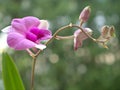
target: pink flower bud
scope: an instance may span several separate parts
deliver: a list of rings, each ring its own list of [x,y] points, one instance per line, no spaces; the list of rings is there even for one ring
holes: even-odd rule
[[[86,22],[88,19],[90,15],[91,10],[90,6],[88,6],[84,8],[80,14],[79,19],[80,20],[82,20],[82,22]]]

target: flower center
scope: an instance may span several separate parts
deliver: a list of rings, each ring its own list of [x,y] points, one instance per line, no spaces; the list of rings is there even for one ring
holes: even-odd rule
[[[41,31],[36,27],[34,27],[30,29],[26,34],[26,38],[34,42],[35,42],[39,39],[44,36],[42,32],[41,34]]]

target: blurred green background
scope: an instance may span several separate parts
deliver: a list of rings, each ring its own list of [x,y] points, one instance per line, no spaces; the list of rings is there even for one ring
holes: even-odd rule
[[[36,64],[35,75],[35,90],[120,90],[120,45],[119,47],[120,39],[120,30],[119,32],[120,26],[120,0],[0,0],[0,30],[8,25],[10,25],[11,19],[18,17],[31,16],[35,16],[41,19],[45,19],[49,20],[50,24],[50,29],[53,33],[59,28],[70,23],[70,22],[74,23],[78,23],[78,18],[81,11],[84,7],[90,5],[92,10],[90,17],[88,21],[84,26],[92,28],[94,32],[93,36],[97,38],[100,34],[100,28],[104,25],[114,25],[116,30],[116,38],[112,39],[109,44],[109,50],[100,47],[100,46],[93,42],[89,39],[85,41],[82,48],[80,48],[76,51],[73,50],[73,40],[63,40],[59,41],[55,40],[51,43],[49,45],[45,51],[39,55],[39,57]],[[26,89],[27,90],[29,90],[30,84],[31,65],[32,63],[31,57],[25,52],[27,51],[16,51],[12,49],[8,48],[7,50],[11,55],[15,61],[15,62],[20,73],[24,84]],[[74,27],[73,29],[67,30],[59,34],[62,35],[72,35],[73,33],[76,29]],[[0,90],[3,90],[1,66],[1,57],[0,60]]]

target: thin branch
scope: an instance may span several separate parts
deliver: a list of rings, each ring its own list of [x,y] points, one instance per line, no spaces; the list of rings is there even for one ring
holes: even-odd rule
[[[59,36],[57,34],[55,38],[58,40],[64,39],[62,40],[66,39],[69,39],[74,38],[74,35],[68,36]]]
[[[80,20],[80,28],[84,22],[82,21],[84,20]]]
[[[34,53],[29,49],[26,49],[26,50],[32,58],[33,56],[34,58]]]
[[[71,23],[70,25],[65,25],[67,26],[62,27],[55,32],[53,36],[49,41],[44,44],[47,45],[55,38],[58,33],[67,28],[70,28],[71,27]]]

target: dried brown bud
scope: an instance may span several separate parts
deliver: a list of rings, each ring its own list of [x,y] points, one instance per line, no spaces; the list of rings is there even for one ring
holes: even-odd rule
[[[97,42],[103,45],[103,47],[108,48],[107,46],[107,42],[113,37],[115,36],[115,30],[114,26],[108,27],[110,26],[103,26],[101,30],[101,35],[100,36],[97,40]]]
[[[102,27],[101,32],[101,36],[105,39],[109,36],[107,35],[109,31],[109,26],[106,26],[106,25]]]
[[[110,34],[113,38],[115,35],[115,30],[114,26],[111,26],[110,29]]]
[[[103,26],[101,30],[101,34],[104,39],[109,39],[115,35],[115,30],[114,26],[108,27],[110,26]]]

